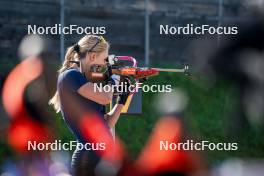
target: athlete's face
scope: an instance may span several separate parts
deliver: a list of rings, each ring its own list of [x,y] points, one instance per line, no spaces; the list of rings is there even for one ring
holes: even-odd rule
[[[109,50],[105,50],[105,51],[99,53],[93,52],[87,53],[86,57],[81,61],[82,67],[81,65],[82,69],[82,70],[85,74],[85,75],[91,79],[93,79],[91,75],[91,67],[95,65],[99,66],[103,68],[105,68],[107,63],[108,51]]]
[[[87,59],[90,65],[95,65],[106,66],[108,54],[108,50],[105,50],[105,51],[98,53],[93,52],[89,54],[87,54],[88,59]]]
[[[82,60],[82,69],[84,72],[89,71],[90,71],[90,67],[94,65],[98,65],[104,67],[106,66],[108,54],[108,50],[106,50],[104,51],[99,53],[93,52],[87,53],[86,57],[83,59]]]

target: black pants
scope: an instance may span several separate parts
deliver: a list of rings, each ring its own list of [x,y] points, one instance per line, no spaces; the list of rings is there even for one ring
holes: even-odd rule
[[[72,156],[71,169],[71,174],[74,176],[94,176],[95,174],[95,169],[100,160],[100,159],[96,154],[94,151],[90,151],[84,150],[86,151],[81,151],[75,150],[75,151]]]

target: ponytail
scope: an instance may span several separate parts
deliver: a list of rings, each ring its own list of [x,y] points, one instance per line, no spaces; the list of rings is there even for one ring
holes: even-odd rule
[[[72,46],[68,48],[66,54],[65,53],[65,58],[61,68],[59,69],[58,73],[61,74],[69,68],[73,67],[73,64],[69,61],[73,61],[76,59],[80,60],[80,57],[84,57],[86,55],[87,51],[91,50],[91,48],[94,47],[92,50],[94,52],[101,52],[107,49],[109,49],[109,43],[104,40],[96,45],[95,45],[98,41],[98,36],[92,35],[87,35],[82,38],[81,38],[77,44]],[[59,95],[57,90],[55,94],[51,99],[50,98],[49,104],[54,106],[54,110],[55,109],[57,113],[61,110],[60,107],[60,100]],[[78,46],[78,48],[75,47]]]
[[[71,63],[69,62],[75,57],[73,56],[77,53],[74,50],[74,46],[72,46],[68,48],[66,53],[64,61],[61,68],[59,69],[58,73],[61,74],[69,68],[71,67]],[[49,104],[49,105],[53,105],[56,112],[57,114],[60,110],[60,101],[58,91],[56,91],[55,95],[50,99]]]

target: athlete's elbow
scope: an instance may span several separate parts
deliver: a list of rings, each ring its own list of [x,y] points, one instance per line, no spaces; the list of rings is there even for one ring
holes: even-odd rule
[[[106,105],[110,103],[112,101],[108,99],[104,99],[106,100],[102,100],[101,103],[102,105]]]
[[[112,96],[111,95],[108,95],[104,96],[101,100],[101,104],[106,105],[110,103],[111,103],[112,100]]]

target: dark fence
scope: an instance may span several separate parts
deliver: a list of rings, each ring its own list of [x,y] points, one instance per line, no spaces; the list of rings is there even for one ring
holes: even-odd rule
[[[190,45],[192,41],[203,36],[192,35],[188,36],[167,36],[159,34],[159,25],[164,24],[179,26],[183,26],[189,23],[198,24],[209,24],[214,26],[218,26],[219,20],[223,24],[238,20],[247,15],[247,9],[241,1],[235,0],[224,0],[222,4],[222,11],[223,17],[219,16],[219,0],[149,0],[150,20],[150,63],[164,61],[176,63],[185,59],[186,48]],[[75,1],[65,0],[65,25],[75,24],[79,26],[106,26],[106,38],[111,42],[111,52],[120,55],[132,55],[141,60],[144,60],[144,50],[145,34],[144,36],[145,19],[144,15],[145,11],[145,5],[143,0],[115,0],[111,1],[105,0],[77,0]],[[17,58],[17,48],[23,36],[27,34],[27,25],[52,26],[60,23],[60,1],[58,0],[0,0],[0,48],[1,58]],[[65,48],[74,43],[83,36],[77,35],[65,35]],[[54,50],[59,58],[60,39],[60,35],[52,35],[48,36],[54,41]]]

